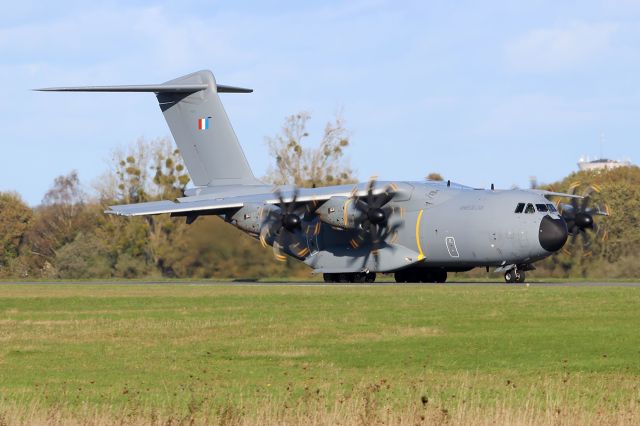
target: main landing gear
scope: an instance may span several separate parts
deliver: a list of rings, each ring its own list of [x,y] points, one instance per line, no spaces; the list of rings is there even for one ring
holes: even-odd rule
[[[525,281],[525,270],[512,269],[505,272],[504,277],[506,283],[524,283]]]
[[[371,272],[368,273],[363,272],[359,273],[324,273],[323,276],[325,282],[330,283],[373,283],[376,278],[376,274]]]
[[[447,279],[447,271],[441,268],[409,268],[395,272],[395,280],[399,283],[444,283]]]

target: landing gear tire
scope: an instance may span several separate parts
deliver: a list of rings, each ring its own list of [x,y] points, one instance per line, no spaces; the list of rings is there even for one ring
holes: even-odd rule
[[[353,273],[355,274],[351,274],[351,282],[356,283],[365,283],[366,278],[366,274],[364,273]]]
[[[395,272],[394,276],[397,283],[417,283],[421,282],[421,278],[419,272],[416,270],[409,269],[406,269]]]
[[[516,277],[517,272],[514,270],[510,270],[505,272],[504,277],[506,283],[515,283],[517,279],[517,275]]]
[[[371,272],[367,273],[324,273],[323,276],[324,282],[329,283],[373,283],[376,278],[376,274]]]
[[[324,273],[323,276],[324,282],[327,283],[333,283],[337,282],[336,275],[337,274],[328,273]]]
[[[423,269],[421,270],[415,270],[413,273],[415,282],[426,283],[432,283],[436,282],[436,276],[435,271],[434,271],[430,269]]]
[[[399,283],[407,283],[408,281],[408,275],[409,275],[406,270],[402,270],[394,273],[394,277],[396,282]]]
[[[515,274],[516,273],[512,270],[505,272],[504,277],[506,283],[514,283],[516,279]]]
[[[439,283],[445,283],[447,279],[447,271],[443,269],[438,269],[434,271],[432,275],[434,279],[434,282]]]
[[[447,271],[440,268],[428,268],[420,269],[416,268],[414,269],[406,269],[395,272],[394,276],[397,283],[444,283],[447,279]]]
[[[526,278],[525,271],[519,270],[512,270],[514,269],[507,271],[504,276],[506,284],[507,283],[524,283]]]

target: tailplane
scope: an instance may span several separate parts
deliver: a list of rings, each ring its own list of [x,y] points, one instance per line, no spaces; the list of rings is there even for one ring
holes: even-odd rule
[[[100,86],[78,87],[66,87],[39,89],[45,91],[100,92],[152,92],[156,94],[161,109],[194,184],[198,186],[245,185],[262,184],[254,176],[222,104],[218,93],[249,93],[253,90],[230,86],[218,85],[211,71],[200,71],[157,85]]]

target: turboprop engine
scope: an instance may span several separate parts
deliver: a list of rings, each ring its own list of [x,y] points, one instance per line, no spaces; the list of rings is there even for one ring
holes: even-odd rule
[[[265,217],[272,210],[280,210],[277,206],[265,204],[247,204],[229,217],[229,221],[235,226],[244,231],[254,234],[259,234]]]
[[[335,227],[346,229],[353,229],[358,226],[361,213],[355,206],[354,199],[349,197],[332,197],[321,205],[316,211],[316,213],[320,218],[321,221]]]

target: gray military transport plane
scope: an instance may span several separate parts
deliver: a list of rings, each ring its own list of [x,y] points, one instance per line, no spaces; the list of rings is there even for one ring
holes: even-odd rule
[[[250,89],[219,85],[210,71],[200,71],[157,85],[66,87],[38,89],[44,91],[83,92],[150,92],[155,94],[195,187],[186,190],[183,197],[173,200],[111,206],[105,213],[126,216],[167,214],[185,218],[188,224],[200,216],[215,215],[259,240],[264,245],[272,245],[277,260],[284,260],[287,255],[303,261],[328,282],[374,282],[377,273],[394,273],[397,282],[446,282],[447,272],[467,271],[477,267],[496,268],[508,282],[524,282],[526,271],[534,269],[533,263],[549,256],[563,247],[570,233],[574,236],[594,227],[593,215],[605,213],[578,205],[575,195],[538,190],[495,190],[477,189],[449,182],[419,181],[366,182],[353,185],[333,186],[309,189],[265,184],[254,176],[223,107],[218,93],[251,93]],[[574,197],[571,204],[563,205],[560,213],[545,196]]]

